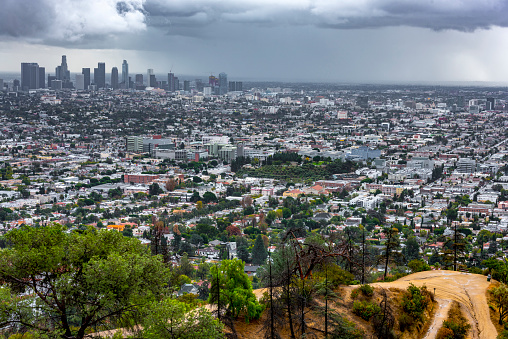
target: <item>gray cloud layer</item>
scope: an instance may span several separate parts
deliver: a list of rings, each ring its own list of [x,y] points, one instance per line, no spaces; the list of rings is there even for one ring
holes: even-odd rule
[[[22,38],[29,41],[51,44],[78,43],[91,38],[102,38],[124,33],[143,32],[150,26],[165,30],[170,34],[193,34],[191,28],[217,25],[223,23],[240,23],[248,25],[268,26],[287,25],[309,25],[326,28],[349,29],[396,26],[408,26],[428,28],[435,30],[448,29],[462,31],[470,31],[497,26],[508,27],[508,0],[313,0],[113,0],[0,0],[0,38]]]
[[[23,38],[33,42],[51,43],[66,42],[77,42],[86,37],[102,37],[120,33],[142,31],[146,29],[146,13],[143,8],[144,0],[15,0],[0,0],[0,37]]]

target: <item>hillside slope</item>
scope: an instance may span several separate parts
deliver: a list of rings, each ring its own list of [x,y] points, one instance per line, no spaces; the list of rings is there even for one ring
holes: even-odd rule
[[[435,337],[437,331],[446,317],[451,301],[456,301],[463,305],[468,319],[472,326],[472,330],[473,338],[488,339],[496,338],[497,332],[490,318],[489,309],[486,297],[486,291],[490,284],[483,275],[465,273],[449,271],[427,271],[409,275],[396,281],[388,283],[376,283],[371,285],[385,288],[390,287],[405,289],[411,283],[417,286],[426,285],[430,292],[434,292],[435,287],[435,294],[439,309],[428,332],[425,337],[430,339]]]

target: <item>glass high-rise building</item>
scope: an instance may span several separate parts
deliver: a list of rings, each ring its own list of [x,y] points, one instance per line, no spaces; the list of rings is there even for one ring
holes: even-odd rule
[[[129,77],[128,64],[126,60],[123,60],[122,67],[122,77],[121,81],[124,85],[124,88],[129,88]]]
[[[39,67],[39,82],[38,87],[41,88],[45,88],[45,67]]]
[[[98,67],[96,68],[94,68],[94,82],[98,89],[99,88],[104,88],[105,86],[105,63],[98,63]]]
[[[39,88],[39,65],[36,63],[21,63],[21,90],[26,91]]]
[[[117,67],[113,67],[111,73],[111,87],[114,89],[118,89],[119,87],[118,69]]]
[[[82,73],[84,76],[84,89],[87,90],[91,83],[90,68],[82,68]]]
[[[228,91],[228,87],[227,74],[223,72],[219,74],[219,94],[222,95],[226,94]]]
[[[168,73],[168,88],[170,92],[174,92],[175,90],[175,78],[174,73]]]

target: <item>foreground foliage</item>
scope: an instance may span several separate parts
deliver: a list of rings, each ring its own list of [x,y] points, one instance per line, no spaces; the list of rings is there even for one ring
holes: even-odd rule
[[[224,337],[223,330],[223,324],[213,317],[209,311],[203,308],[198,308],[194,309],[188,304],[171,298],[167,298],[162,301],[151,304],[147,315],[143,322],[144,328],[142,333],[142,337],[148,339],[218,339]]]
[[[10,330],[23,332],[27,330],[55,337],[82,339],[90,331],[134,325],[140,320],[142,307],[163,295],[168,276],[168,270],[162,262],[160,256],[152,256],[146,247],[135,239],[124,237],[121,233],[104,230],[98,231],[90,228],[82,232],[67,233],[63,227],[57,224],[41,228],[24,227],[10,232],[5,236],[12,246],[0,252],[0,281],[4,282],[0,295],[0,327],[9,326]]]

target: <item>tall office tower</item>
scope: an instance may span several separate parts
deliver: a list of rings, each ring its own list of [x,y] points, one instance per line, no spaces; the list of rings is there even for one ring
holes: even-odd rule
[[[226,94],[228,91],[228,87],[227,74],[223,72],[219,74],[219,94],[222,95]]]
[[[156,78],[154,74],[150,74],[149,77],[149,87],[157,87],[157,82]]]
[[[219,79],[212,75],[210,75],[209,78],[209,85],[213,87],[218,86],[219,82]]]
[[[47,84],[48,88],[51,88],[52,84],[51,86],[53,80],[57,80],[56,77],[57,76],[53,76],[49,74],[48,75],[47,80]]]
[[[117,67],[113,67],[111,73],[111,87],[114,89],[118,89],[119,87],[118,71]]]
[[[91,83],[90,68],[82,68],[82,73],[84,76],[84,89],[88,89],[88,85],[89,87]]]
[[[124,88],[129,88],[129,77],[128,64],[126,60],[123,60],[122,67],[122,78],[121,80],[124,85]]]
[[[228,88],[229,92],[233,92],[236,91],[237,82],[233,81],[229,81],[229,85]]]
[[[26,91],[39,88],[39,67],[37,63],[21,63],[21,90]]]
[[[143,85],[143,74],[136,74],[135,77],[135,82],[136,86]]]
[[[494,110],[495,104],[495,98],[490,97],[486,99],[486,110]]]
[[[196,90],[200,92],[202,92],[204,87],[203,82],[202,84],[202,79],[195,79]]]
[[[184,91],[189,92],[190,92],[190,81],[188,80],[184,80]]]
[[[104,88],[105,86],[105,63],[98,63],[98,67],[96,68],[94,68],[94,82],[98,89],[100,88]]]
[[[175,78],[174,73],[168,73],[168,87],[170,92],[174,92],[175,90],[175,84],[174,80]]]
[[[174,89],[175,91],[179,91],[180,90],[180,86],[179,79],[178,77],[174,77]]]
[[[45,67],[39,67],[39,82],[38,87],[41,88],[45,88]]]
[[[0,79],[0,92],[4,90],[4,84],[3,79]]]
[[[68,69],[67,61],[66,59],[66,55],[63,55],[62,57],[62,61],[60,66],[56,67],[56,76],[57,80],[61,80],[64,82],[69,82],[70,80],[70,72]]]
[[[150,84],[150,80],[151,80],[150,76],[154,74],[154,73],[153,69],[147,69],[147,86],[149,87],[153,87]]]
[[[76,74],[75,79],[76,86],[75,84],[75,86],[77,90],[83,90],[85,89],[84,80],[85,77],[84,74]]]

